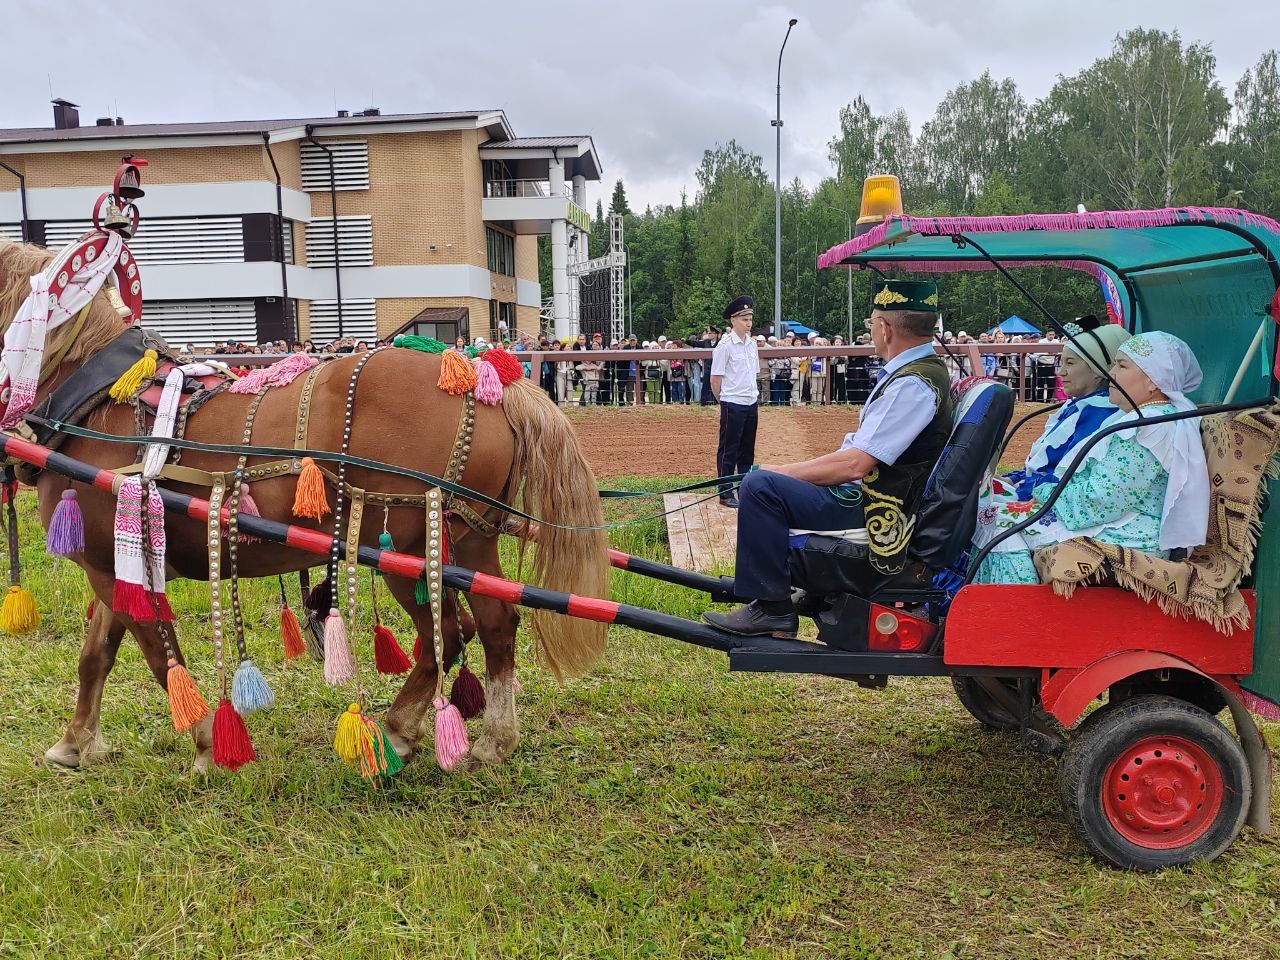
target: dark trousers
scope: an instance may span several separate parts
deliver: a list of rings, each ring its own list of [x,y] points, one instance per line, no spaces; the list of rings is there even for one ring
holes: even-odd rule
[[[861,503],[849,504],[836,498],[827,488],[769,471],[757,471],[748,475],[740,485],[737,531],[737,551],[733,593],[743,598],[778,601],[790,598],[791,583],[788,565],[789,533],[790,529],[835,531],[860,528],[865,525]]]
[[[747,405],[720,401],[720,417],[717,453],[717,476],[726,476],[746,472],[754,464],[758,411],[757,404]],[[723,498],[732,492],[732,486],[720,486],[720,494]]]

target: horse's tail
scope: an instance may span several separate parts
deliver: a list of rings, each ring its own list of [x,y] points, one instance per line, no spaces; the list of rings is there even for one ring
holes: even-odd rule
[[[533,568],[535,582],[545,588],[599,598],[607,596],[609,569],[606,538],[602,530],[569,530],[553,525],[598,526],[604,521],[595,478],[581,451],[571,425],[554,403],[531,380],[523,379],[506,386],[502,403],[515,435],[516,447],[512,476],[520,488],[516,503],[524,512],[548,521],[538,528]],[[535,609],[531,616],[538,657],[557,678],[585,672],[603,654],[607,625]],[[522,534],[522,556],[526,538]]]

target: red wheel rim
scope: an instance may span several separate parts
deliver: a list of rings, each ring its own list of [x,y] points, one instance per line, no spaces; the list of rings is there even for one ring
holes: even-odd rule
[[[1182,847],[1194,842],[1210,829],[1218,814],[1223,800],[1222,776],[1218,764],[1203,747],[1185,738],[1173,736],[1151,736],[1137,741],[1125,749],[1108,767],[1102,780],[1102,805],[1110,824],[1125,840],[1143,848],[1164,850]]]

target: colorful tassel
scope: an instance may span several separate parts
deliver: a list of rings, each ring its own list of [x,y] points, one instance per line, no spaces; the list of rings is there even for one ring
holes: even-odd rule
[[[438,765],[445,770],[450,770],[469,752],[469,743],[463,719],[457,708],[440,696],[433,701],[436,710],[435,723],[435,748]]]
[[[430,602],[430,595],[428,586],[425,580],[420,577],[415,584],[415,602],[420,606],[427,606]]]
[[[327,577],[310,590],[304,604],[307,609],[317,612],[327,610],[333,606],[333,588],[331,579]]]
[[[422,659],[424,647],[422,638],[419,634],[415,639],[412,652],[413,659],[415,663],[420,662]]]
[[[319,360],[305,353],[296,353],[279,361],[267,368],[266,384],[275,387],[287,386],[300,375],[318,365]]]
[[[0,628],[10,635],[21,635],[35,630],[39,625],[41,618],[33,597],[30,591],[16,585],[11,587],[0,608]]]
[[[144,382],[154,377],[157,369],[157,354],[155,350],[149,349],[144,352],[143,357],[137,361],[120,376],[110,389],[109,394],[116,403],[127,403],[142,386]]]
[[[477,365],[477,381],[474,391],[476,400],[487,405],[497,405],[503,399],[503,387],[496,368],[487,359],[481,359]]]
[[[477,386],[477,375],[475,370],[463,356],[455,350],[449,350],[441,355],[441,364],[437,387],[450,395],[463,395]]]
[[[371,734],[362,716],[359,704],[353,702],[340,716],[337,723],[333,745],[335,752],[340,758],[349,763],[356,763],[370,746]]]
[[[256,754],[243,719],[231,701],[223,697],[214,714],[212,734],[212,749],[214,763],[232,771],[237,770],[245,764],[256,760]]]
[[[306,651],[305,640],[302,634],[300,623],[296,615],[288,605],[283,605],[281,612],[281,632],[284,654],[287,660],[294,659]]]
[[[165,594],[148,592],[141,584],[129,582],[118,578],[113,583],[113,611],[122,613],[139,622],[152,622],[157,620],[173,622],[174,616]]]
[[[175,730],[184,733],[209,714],[209,709],[187,669],[173,658],[169,658],[166,679],[166,685],[171,713]]]
[[[517,358],[507,350],[498,348],[492,348],[484,353],[484,361],[493,365],[504,387],[524,378],[523,366]]]
[[[302,468],[298,479],[293,510],[294,515],[300,517],[309,517],[319,521],[330,511],[325,488],[325,482],[323,474],[312,458],[306,456],[302,461]]]
[[[482,685],[474,673],[463,662],[451,688],[450,703],[457,708],[464,720],[473,718],[484,711],[486,704],[485,693]]]
[[[395,750],[388,733],[382,725],[366,717],[362,719],[367,728],[370,736],[369,749],[360,756],[359,767],[361,775],[375,784],[378,780],[393,776],[404,768],[404,763]]]
[[[378,673],[388,675],[401,675],[410,671],[412,665],[392,632],[382,624],[377,624],[374,629],[375,666]]]
[[[275,705],[275,696],[262,673],[250,659],[241,660],[233,676],[231,694],[232,703],[239,714],[247,716],[255,712],[267,710]]]
[[[446,344],[436,339],[414,335],[401,335],[394,338],[392,346],[411,349],[426,353],[442,354],[449,348]]]
[[[240,487],[239,510],[239,514],[243,516],[256,517],[262,516],[249,488],[249,484],[242,482]]]
[[[269,367],[262,366],[255,368],[232,383],[228,389],[229,393],[241,395],[252,395],[258,393],[266,386]]]
[[[355,664],[349,647],[344,621],[336,608],[331,608],[324,627],[324,679],[333,687],[351,680],[355,675]]]
[[[47,537],[47,551],[52,555],[64,557],[83,552],[85,547],[83,518],[75,489],[67,489],[61,494],[61,498],[52,516]]]

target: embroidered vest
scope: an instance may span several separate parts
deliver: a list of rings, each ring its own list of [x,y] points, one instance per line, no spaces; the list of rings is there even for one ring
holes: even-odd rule
[[[898,574],[905,566],[906,550],[915,527],[915,512],[927,481],[949,437],[952,427],[952,412],[949,375],[941,359],[930,357],[908,363],[889,376],[880,388],[884,391],[893,380],[909,376],[919,377],[939,398],[934,417],[893,464],[879,464],[861,482],[864,499],[864,514],[868,539],[870,563],[877,572],[888,575]]]

